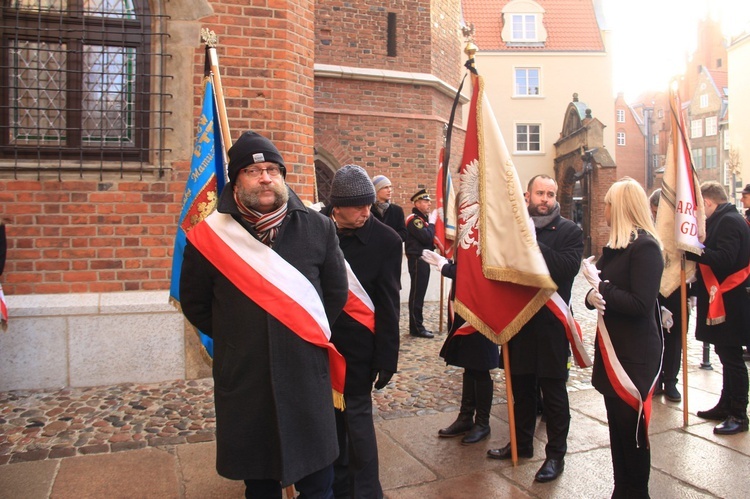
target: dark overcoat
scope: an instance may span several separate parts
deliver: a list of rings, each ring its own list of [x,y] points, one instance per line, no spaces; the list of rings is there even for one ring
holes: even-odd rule
[[[390,203],[382,216],[374,206],[371,213],[379,220],[396,231],[402,242],[406,241],[407,233],[405,222],[405,216],[402,206]]]
[[[656,240],[649,234],[639,230],[639,236],[624,249],[605,248],[596,266],[601,270],[599,290],[606,304],[604,320],[618,360],[639,391],[644,400],[660,368],[662,351],[662,339],[660,334],[658,295],[664,264],[661,250]],[[605,396],[616,397],[616,393],[607,376],[598,340],[595,347],[595,355],[592,378],[592,385]]]
[[[567,377],[567,361],[569,346],[564,327],[547,306],[543,306],[522,328],[509,342],[509,349],[511,370],[514,375],[534,374],[538,377],[563,379]],[[565,302],[569,303],[574,280],[580,268],[584,245],[582,230],[573,222],[559,215],[544,227],[536,229],[537,242],[547,265],[551,277],[558,287],[557,291]]]
[[[412,210],[412,215],[406,224],[407,234],[405,242],[405,252],[408,257],[417,258],[421,257],[423,249],[434,250],[434,224],[430,224],[426,215],[425,215],[415,207]]]
[[[375,306],[375,334],[345,312],[341,313],[332,328],[332,342],[347,361],[345,394],[368,394],[372,389],[372,371],[383,369],[395,373],[397,369],[399,344],[400,281],[402,261],[402,241],[396,232],[371,215],[363,227],[353,231],[339,234],[340,246],[347,261]]]
[[[286,486],[333,463],[338,454],[338,448],[327,351],[304,340],[267,313],[245,295],[188,241],[184,254],[180,288],[181,303],[184,314],[191,323],[214,340],[213,374],[215,385],[217,468],[218,474],[231,479],[276,479]],[[306,209],[297,196],[289,189],[288,211],[272,249],[303,274],[313,285],[322,299],[330,323],[334,321],[347,301],[348,288],[344,258],[339,247],[333,222],[315,211]],[[229,185],[222,194],[218,211],[231,214],[256,238],[256,232],[238,216]]]
[[[747,267],[750,261],[750,228],[742,216],[732,204],[727,203],[718,206],[712,215],[706,221],[706,235],[704,252],[700,256],[685,252],[687,258],[709,266],[720,283],[730,275]],[[724,323],[708,326],[706,322],[708,311],[708,294],[700,270],[697,270],[697,283],[690,288],[697,298],[696,339],[703,342],[729,346],[750,345],[750,299],[746,290],[748,281],[723,294],[726,319]]]
[[[449,324],[449,333],[441,349],[440,354],[447,364],[468,369],[487,371],[500,367],[499,346],[477,331],[468,335],[455,335],[456,330],[465,324],[465,320],[460,315],[456,314]],[[450,263],[443,266],[441,270],[442,275],[454,280],[456,276],[456,263]],[[451,289],[451,299],[455,298],[455,284]]]

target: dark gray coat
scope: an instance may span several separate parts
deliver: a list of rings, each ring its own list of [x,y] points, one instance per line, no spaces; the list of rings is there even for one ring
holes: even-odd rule
[[[217,470],[220,475],[232,479],[276,479],[286,486],[332,463],[338,455],[338,449],[327,351],[305,341],[268,314],[241,292],[189,242],[185,250],[180,287],[182,309],[189,322],[214,339],[213,375],[215,383]],[[272,249],[307,277],[321,296],[330,323],[335,320],[346,302],[348,286],[344,261],[332,221],[311,210],[307,210],[291,189],[288,211]],[[231,187],[227,187],[222,194],[219,211],[236,215],[236,207],[231,196]],[[240,219],[243,226],[255,236],[254,230]]]

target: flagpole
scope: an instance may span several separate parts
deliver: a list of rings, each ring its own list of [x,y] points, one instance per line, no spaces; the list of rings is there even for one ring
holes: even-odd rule
[[[687,326],[688,322],[687,297],[686,272],[686,258],[683,251],[681,258],[680,290],[681,302],[681,332],[682,354],[682,364],[683,390],[684,394],[683,401],[683,426],[688,427],[688,370],[687,355],[688,351],[687,340]]]
[[[219,117],[221,140],[224,148],[225,156],[225,160],[228,156],[228,151],[232,144],[228,119],[218,63],[218,56],[215,48],[218,42],[215,32],[211,31],[204,27],[201,31],[202,39],[206,45],[207,55],[207,62],[213,82],[216,95],[217,109]]]

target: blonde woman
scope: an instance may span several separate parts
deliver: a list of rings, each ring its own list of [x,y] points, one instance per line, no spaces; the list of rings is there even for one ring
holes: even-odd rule
[[[650,453],[647,427],[650,415],[651,397],[659,374],[663,347],[658,316],[659,310],[657,299],[663,267],[662,247],[653,225],[647,195],[638,182],[626,177],[613,184],[605,196],[605,218],[610,229],[610,237],[595,267],[591,258],[584,260],[583,272],[593,289],[586,295],[586,305],[591,309],[596,308],[599,313],[592,384],[604,397],[608,420],[615,486],[612,497],[644,498],[649,496]]]

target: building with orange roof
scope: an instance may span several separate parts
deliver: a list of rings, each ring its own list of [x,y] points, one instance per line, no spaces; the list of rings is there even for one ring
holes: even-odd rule
[[[556,142],[560,137],[566,108],[577,93],[582,104],[605,124],[603,145],[614,155],[615,136],[614,127],[609,126],[614,115],[612,57],[608,50],[608,35],[599,2],[575,0],[462,0],[463,16],[467,25],[474,25],[474,40],[477,46],[476,67],[486,80],[486,94],[492,106],[522,182],[537,174],[553,174]]]

